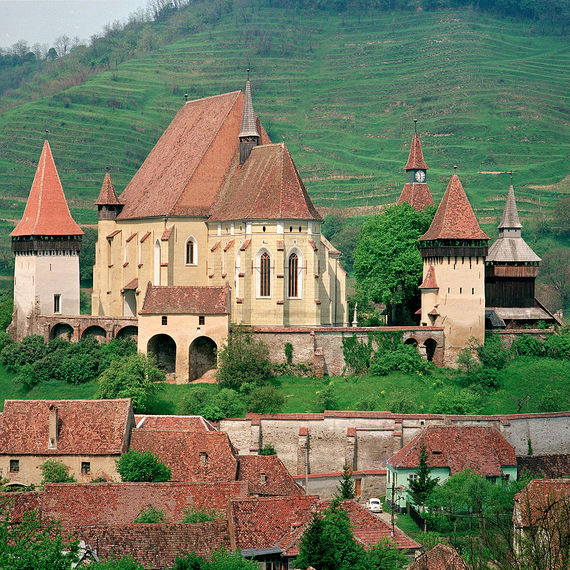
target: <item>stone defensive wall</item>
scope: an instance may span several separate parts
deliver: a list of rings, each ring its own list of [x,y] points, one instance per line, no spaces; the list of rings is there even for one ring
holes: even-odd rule
[[[268,345],[270,353],[270,359],[274,362],[286,362],[285,345],[290,342],[293,348],[292,363],[312,364],[317,375],[342,375],[345,365],[343,351],[343,338],[355,335],[361,342],[368,342],[369,335],[384,332],[401,332],[403,343],[416,345],[420,354],[433,361],[436,366],[443,366],[445,345],[443,328],[437,327],[406,326],[396,327],[387,326],[383,327],[321,327],[317,328],[301,327],[295,327],[279,329],[272,327],[254,327],[254,336]]]
[[[103,343],[118,337],[126,337],[136,339],[138,334],[138,317],[106,317],[86,315],[73,315],[69,316],[63,315],[40,315],[35,318],[34,326],[35,334],[43,336],[46,342],[55,338],[61,337],[74,342],[91,335]]]
[[[430,425],[485,426],[495,427],[514,447],[517,455],[527,455],[530,445],[534,454],[570,453],[570,412],[500,415],[457,416],[430,414],[420,415],[373,411],[326,411],[322,413],[278,414],[247,414],[246,418],[224,419],[219,422],[219,430],[227,432],[234,446],[241,453],[254,453],[267,444],[272,444],[280,458],[293,476],[300,477],[309,474],[341,473],[346,462],[354,471],[385,470],[385,460],[414,438],[421,430]]]

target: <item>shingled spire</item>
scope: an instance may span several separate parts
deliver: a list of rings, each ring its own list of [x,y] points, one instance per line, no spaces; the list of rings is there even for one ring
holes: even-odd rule
[[[410,204],[416,211],[422,210],[429,206],[433,206],[434,202],[426,181],[428,167],[424,160],[419,136],[416,132],[413,137],[408,160],[405,166],[406,174],[406,182],[397,203],[400,204],[406,202]]]
[[[122,208],[122,204],[119,201],[110,176],[109,172],[106,172],[99,196],[95,204],[98,206],[98,215],[99,219],[115,219]]]
[[[248,77],[246,84],[244,100],[244,105],[242,117],[241,129],[239,134],[240,146],[240,164],[243,164],[248,158],[252,148],[259,145],[260,136],[257,127],[255,114],[253,108],[250,82]]]
[[[507,196],[502,216],[501,221],[498,227],[500,233],[506,229],[514,230],[523,228],[520,221],[516,204],[513,185],[511,183]]]
[[[71,216],[61,183],[53,158],[48,140],[44,144],[24,213],[22,218],[10,235],[14,238],[45,236],[82,236],[83,232]]]

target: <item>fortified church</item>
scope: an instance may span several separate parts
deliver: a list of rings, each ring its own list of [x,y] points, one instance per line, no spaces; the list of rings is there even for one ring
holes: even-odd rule
[[[82,232],[70,215],[48,141],[45,142],[23,217],[11,234],[16,259],[13,334],[16,338],[35,333],[51,338],[63,334],[76,339],[89,332],[108,339],[122,334],[137,334],[139,351],[153,353],[165,371],[182,383],[212,372],[216,365],[216,351],[227,338],[231,325],[249,325],[278,336],[294,332],[313,337],[318,329],[352,334],[347,327],[346,275],[340,263],[340,254],[321,233],[322,219],[310,199],[285,143],[273,144],[254,113],[249,79],[245,90],[186,102],[119,197],[107,172],[98,200],[98,237],[93,281],[92,316],[79,316],[79,256]],[[502,328],[539,320],[554,321],[554,317],[534,298],[534,283],[540,260],[523,240],[512,185],[509,191],[497,241],[488,249],[488,236],[481,230],[457,174],[453,175],[429,230],[419,239],[424,266],[419,327],[409,327],[439,334],[440,342],[418,346],[431,360],[439,343],[440,363],[453,364],[457,353],[472,335],[483,341],[486,327]],[[427,182],[427,168],[417,133],[413,138],[406,170],[406,182],[398,203],[407,202],[418,210],[434,204]],[[418,343],[415,331],[406,331],[408,338]],[[309,340],[316,355],[316,340]]]

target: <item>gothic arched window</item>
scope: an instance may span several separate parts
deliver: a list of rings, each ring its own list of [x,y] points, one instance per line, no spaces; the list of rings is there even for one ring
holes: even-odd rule
[[[194,237],[190,236],[187,240],[185,246],[185,265],[197,265],[197,245],[196,241]]]
[[[271,291],[270,271],[271,259],[269,253],[265,250],[260,257],[260,289],[259,289],[261,297],[270,297]]]
[[[298,297],[298,284],[299,280],[298,277],[298,273],[299,259],[297,253],[293,253],[289,256],[288,265],[288,297]]]

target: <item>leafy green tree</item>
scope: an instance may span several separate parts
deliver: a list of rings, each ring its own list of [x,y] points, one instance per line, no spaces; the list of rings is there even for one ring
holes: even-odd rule
[[[394,542],[384,538],[366,552],[365,560],[367,568],[371,570],[401,570],[407,566],[409,562],[407,558],[396,546]]]
[[[482,366],[491,368],[502,369],[507,365],[512,356],[509,350],[503,346],[500,336],[496,334],[491,333],[485,335],[485,340],[483,345],[475,341],[474,346]]]
[[[428,461],[428,454],[425,445],[421,444],[420,450],[418,468],[416,472],[417,478],[409,480],[409,494],[412,501],[416,506],[423,507],[429,497],[437,486],[439,479],[430,477],[431,470]]]
[[[142,452],[132,449],[121,455],[120,459],[116,461],[116,468],[121,477],[121,481],[136,482],[165,482],[170,480],[171,476],[171,469],[161,462],[160,459],[149,450]]]
[[[518,356],[528,356],[537,357],[544,356],[545,350],[544,344],[536,338],[528,334],[523,334],[514,340],[511,346],[512,352]]]
[[[18,372],[21,366],[28,364],[32,364],[37,361],[42,359],[46,354],[47,347],[42,336],[37,335],[31,335],[23,338],[21,342],[17,343],[9,343],[5,345],[0,354],[0,360],[10,372]]]
[[[1,332],[5,331],[10,324],[12,319],[13,309],[13,299],[11,295],[5,295],[0,298],[0,330]]]
[[[366,566],[365,553],[364,548],[355,540],[347,514],[338,501],[333,501],[323,514],[317,514],[303,535],[299,544],[299,555],[296,561],[296,566],[300,568],[311,566],[319,570],[364,570]]]
[[[548,357],[558,359],[570,360],[570,327],[566,327],[558,332],[549,336],[544,343],[545,352]]]
[[[358,294],[377,303],[384,303],[391,309],[398,305],[406,307],[406,311],[410,316],[418,298],[418,287],[421,283],[423,266],[418,247],[418,238],[428,229],[434,214],[434,207],[417,212],[406,203],[389,207],[379,215],[372,217],[362,226],[355,253],[354,269]],[[394,311],[389,311],[390,322],[394,321]],[[411,316],[400,319],[406,322],[411,321]]]
[[[24,513],[21,523],[13,524],[8,516],[0,516],[0,569],[5,570],[69,570],[72,563],[77,562],[78,541],[71,540],[62,535],[60,524],[53,521],[40,521],[37,513]]]
[[[430,413],[447,414],[478,414],[481,410],[481,397],[469,389],[460,389],[453,386],[448,386],[436,393],[431,403],[430,408]]]
[[[285,396],[277,389],[270,385],[258,387],[252,390],[248,397],[247,406],[248,411],[258,413],[277,413],[281,412],[285,403]]]
[[[318,411],[322,412],[326,410],[331,410],[338,409],[339,404],[337,396],[334,389],[334,385],[332,383],[327,385],[317,392],[315,399],[315,402],[317,410]]]
[[[149,506],[140,510],[140,511],[133,521],[133,523],[138,524],[155,523],[159,523],[166,522],[164,510],[157,508],[151,505]]]
[[[217,380],[220,385],[230,388],[238,388],[245,383],[249,383],[261,385],[271,378],[271,366],[269,358],[269,349],[264,342],[255,340],[251,330],[234,328],[231,333],[225,346],[223,346],[219,354],[218,363]]]
[[[119,559],[112,559],[105,561],[96,562],[92,562],[88,565],[89,570],[145,570],[143,565],[135,561],[131,556],[125,556]]]
[[[194,553],[190,553],[184,557],[177,557],[171,570],[258,570],[259,567],[257,562],[253,560],[247,560],[238,552],[229,553],[224,550],[220,550],[213,553],[209,559],[205,559],[199,556]]]
[[[108,399],[119,398],[131,398],[133,407],[136,412],[144,412],[148,411],[161,386],[157,382],[165,381],[165,375],[156,365],[152,357],[141,354],[135,354],[121,361],[113,361],[109,367],[99,378],[96,398]]]
[[[339,499],[339,500],[354,499],[356,495],[355,488],[355,484],[352,478],[352,470],[346,463],[343,468],[343,472],[338,486],[335,493],[335,497]]]
[[[42,485],[45,483],[69,483],[77,481],[74,476],[69,474],[69,467],[65,465],[60,461],[55,459],[49,459],[41,464],[40,469],[42,473]]]

